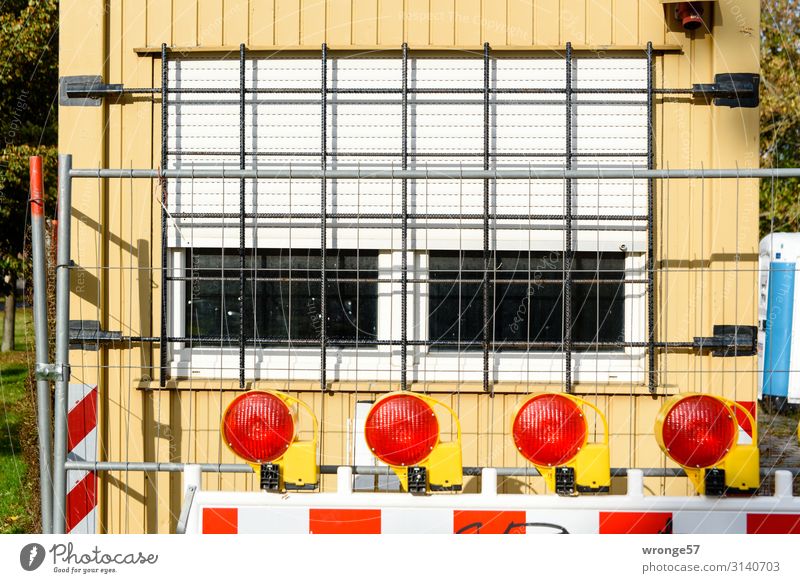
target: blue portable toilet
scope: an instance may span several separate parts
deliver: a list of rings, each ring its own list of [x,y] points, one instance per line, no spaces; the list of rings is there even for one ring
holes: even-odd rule
[[[800,282],[796,281],[797,268],[800,263],[800,233],[774,233],[763,238],[760,243],[759,258],[759,322],[758,345],[759,385],[759,400],[770,400],[779,406],[785,403],[800,404],[800,335],[793,334],[796,325],[800,331]]]

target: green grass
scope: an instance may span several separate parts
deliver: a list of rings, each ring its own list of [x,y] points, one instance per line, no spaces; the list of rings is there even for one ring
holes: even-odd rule
[[[0,353],[0,533],[20,533],[29,532],[35,523],[35,518],[30,514],[31,494],[28,466],[23,459],[20,437],[25,421],[30,418],[32,403],[26,389],[26,381],[28,374],[28,357],[26,342],[32,343],[32,321],[30,309],[18,308],[16,314],[15,351],[8,353]]]

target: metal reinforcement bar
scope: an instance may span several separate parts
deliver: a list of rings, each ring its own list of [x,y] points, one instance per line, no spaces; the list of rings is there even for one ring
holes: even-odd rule
[[[490,227],[489,214],[491,210],[490,201],[490,182],[488,178],[483,178],[483,259],[482,308],[483,334],[482,338],[483,360],[483,392],[491,392],[491,396],[494,397],[493,386],[490,382],[489,354],[490,348],[490,329],[493,333],[494,326],[490,324],[489,293],[489,269],[491,260],[489,241],[490,243]],[[490,116],[490,46],[487,41],[483,46],[484,70],[483,107],[483,170],[489,172],[490,130],[491,123]]]
[[[166,385],[168,370],[168,350],[166,342],[168,319],[168,290],[166,277],[168,272],[167,234],[167,212],[168,204],[167,177],[162,174],[167,170],[168,158],[167,154],[168,142],[168,73],[167,50],[166,44],[162,42],[161,51],[161,131],[160,175],[161,197],[160,222],[161,234],[161,281],[160,298],[161,302],[160,315],[160,329],[161,339],[159,355],[159,382],[162,387]]]
[[[157,94],[161,92],[161,88],[114,88],[106,90],[99,89],[83,90],[67,89],[68,97],[101,97],[113,95]],[[420,95],[431,94],[437,95],[446,94],[482,94],[484,89],[472,87],[453,88],[409,88],[407,93]],[[247,94],[319,94],[318,90],[308,87],[265,87],[245,89]],[[564,94],[566,89],[557,87],[526,88],[489,88],[489,94]],[[628,88],[594,87],[571,90],[575,94],[622,94],[639,95],[648,93],[647,88]],[[403,88],[329,88],[326,94],[386,94],[393,95],[402,94]],[[169,88],[168,94],[239,94],[239,89],[219,87],[196,87],[192,88]],[[675,95],[690,94],[707,95],[707,92],[694,88],[654,88],[653,93],[659,95]]]
[[[327,283],[327,218],[327,175],[328,171],[327,156],[327,92],[328,88],[327,73],[327,44],[323,43],[321,47],[321,84],[320,88],[321,104],[320,132],[321,138],[320,173],[320,215],[322,219],[320,223],[320,324],[319,332],[320,344],[320,391],[325,392],[327,388]]]
[[[324,216],[328,219],[339,220],[402,220],[404,215],[396,213],[329,213]],[[469,220],[482,220],[485,215],[472,213],[463,214],[453,213],[408,213],[409,220],[452,220],[456,221]],[[273,219],[298,219],[317,220],[321,219],[321,214],[304,212],[293,213],[283,212],[244,213],[244,218]],[[533,214],[489,213],[489,218],[494,221],[505,220],[525,221],[530,220],[546,220],[559,221],[563,219],[565,215],[549,214]],[[647,221],[647,215],[582,215],[572,215],[572,221]],[[240,219],[240,213],[210,212],[188,213],[170,213],[172,219]],[[626,226],[618,227],[628,230],[630,226]],[[196,224],[195,229],[205,225]],[[537,229],[542,227],[535,225]],[[385,224],[380,227],[385,228]]]
[[[572,231],[589,231],[593,232],[608,231],[645,232],[647,227],[643,225],[630,226],[606,224],[602,225],[573,225]],[[435,230],[444,230],[458,228],[465,230],[483,230],[483,225],[478,223],[454,225],[419,223],[415,221],[408,225],[412,228]],[[498,230],[528,230],[551,231],[561,231],[565,228],[563,224],[549,224],[531,225],[518,223],[508,225],[498,228]],[[366,223],[353,220],[336,225],[340,228],[352,228],[356,226],[364,230],[383,229],[400,229],[401,225],[389,225],[382,223]],[[222,223],[214,223],[198,224],[190,224],[191,229],[210,228],[233,228],[233,226]],[[314,228],[314,224],[295,223],[293,227],[297,229],[303,229]],[[280,226],[289,227],[288,223]],[[183,217],[184,221],[190,217]],[[256,217],[261,219],[267,217]]]
[[[195,464],[148,462],[81,462],[73,461],[66,464],[66,470],[103,471],[181,472],[188,465],[199,465],[202,472],[211,473],[250,473],[254,471],[248,464],[219,464],[207,463]],[[322,475],[335,475],[340,467],[350,467],[354,474],[380,476],[393,474],[393,470],[387,466],[350,466],[322,465],[319,469]],[[629,470],[635,469],[642,471],[645,477],[681,477],[686,475],[682,468],[611,468],[611,475],[615,477],[625,476]],[[496,469],[498,476],[517,477],[533,477],[541,475],[534,467],[500,467]],[[800,467],[785,468],[763,467],[760,474],[765,477],[772,475],[777,471],[788,471],[796,478],[800,473]],[[462,468],[464,476],[480,476],[484,467],[466,466]]]
[[[654,256],[654,200],[655,186],[651,177],[647,182],[647,237],[646,274],[648,279],[647,288],[647,331],[649,344],[647,357],[648,361],[648,388],[651,394],[656,392],[656,365],[655,352],[653,344],[655,340],[655,309]],[[652,43],[648,41],[646,50],[647,62],[647,168],[652,171],[655,166],[654,139],[654,123],[655,113],[653,89],[653,50]]]
[[[629,341],[585,342],[574,341],[572,347],[598,349],[646,348],[651,345],[647,341],[637,342]],[[493,348],[515,348],[524,349],[529,348],[556,349],[561,347],[563,343],[555,341],[497,341],[490,343]],[[407,343],[411,346],[456,347],[477,349],[482,347],[482,341],[432,340],[415,340],[409,339]],[[338,346],[400,346],[402,341],[378,339],[369,340],[349,338],[329,338],[328,343]],[[259,344],[319,346],[320,338],[298,338],[256,337],[249,340]],[[228,342],[233,343],[236,338],[231,336],[168,336],[166,342]],[[653,344],[657,348],[686,349],[709,349],[713,346],[699,344],[692,341],[676,341],[670,342],[658,341]],[[105,342],[160,342],[160,337],[134,336],[121,336]]]
[[[573,248],[573,225],[572,221],[573,181],[567,178],[564,185],[564,250],[562,267],[563,271],[562,279],[563,283],[562,291],[563,301],[563,325],[564,383],[566,393],[573,393],[572,378],[573,319],[572,314],[572,266],[574,257]],[[573,125],[572,46],[568,41],[566,45],[565,58],[565,72],[566,82],[565,101],[566,109],[565,113],[566,125],[565,136],[566,140],[565,153],[565,172],[571,171],[573,167],[572,148]]]
[[[246,185],[246,179],[240,179],[239,190],[239,245],[238,249],[239,263],[239,291],[238,295],[239,325],[238,343],[239,355],[239,385],[242,390],[245,386],[245,255],[246,251],[245,238],[246,220],[244,216],[246,209],[245,203]],[[239,161],[240,169],[244,171],[246,162],[245,157],[245,73],[246,69],[245,52],[245,45],[241,43],[239,54],[239,80],[240,84],[239,107],[239,140],[240,144]]]
[[[143,179],[176,178],[185,179],[277,179],[319,180],[325,177],[330,180],[336,179],[433,180],[503,180],[628,179],[738,179],[754,178],[775,179],[800,177],[800,168],[683,169],[657,169],[613,167],[586,169],[525,168],[484,170],[450,169],[403,170],[388,168],[377,168],[371,169],[363,167],[335,170],[284,167],[272,169],[268,167],[242,170],[230,169],[169,169],[161,171],[153,169],[104,169],[96,168],[72,169],[69,174],[70,178]]]
[[[526,152],[489,152],[488,157],[493,158],[565,158],[565,152],[545,151]],[[327,158],[348,157],[370,157],[374,158],[397,157],[403,157],[403,152],[359,151],[327,151]],[[406,152],[406,156],[413,158],[429,157],[440,158],[450,158],[483,157],[486,153],[473,151],[451,152]],[[319,157],[321,152],[313,151],[251,151],[247,150],[246,157]],[[603,158],[624,158],[647,157],[647,152],[578,152],[572,151],[572,157]],[[167,153],[172,156],[238,156],[240,152],[231,150],[171,150]]]
[[[408,289],[408,230],[409,224],[408,201],[408,180],[402,180],[401,201],[402,210],[401,215],[402,224],[401,237],[401,366],[401,387],[404,391],[408,389],[407,369],[408,331],[407,297]],[[401,131],[402,137],[401,150],[402,154],[401,163],[402,170],[408,170],[408,43],[402,43],[402,112]]]
[[[433,279],[427,278],[407,278],[409,283],[462,284],[481,284],[484,279],[454,278]],[[341,277],[335,276],[327,278],[329,283],[398,283],[397,279],[384,279],[377,277]],[[498,284],[521,285],[539,283],[543,285],[561,285],[561,280],[541,280],[534,278],[509,279],[498,278],[492,280],[492,283]],[[622,284],[647,283],[648,279],[573,279],[574,284]],[[256,276],[248,278],[248,281],[281,282],[285,283],[292,282],[316,282],[319,278],[311,277],[262,277]],[[213,282],[230,281],[237,281],[238,277],[186,276],[168,276],[168,281],[209,281]],[[264,272],[270,268],[263,268]]]

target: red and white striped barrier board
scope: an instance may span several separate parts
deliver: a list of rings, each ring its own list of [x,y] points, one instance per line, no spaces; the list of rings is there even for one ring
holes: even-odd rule
[[[525,534],[545,533],[620,534],[686,534],[697,533],[800,534],[800,497],[791,496],[792,476],[782,471],[776,478],[776,495],[743,498],[679,497],[643,496],[641,471],[629,471],[628,495],[577,496],[496,494],[496,472],[484,470],[482,494],[415,496],[402,493],[353,493],[350,468],[340,468],[338,493],[292,493],[283,495],[260,492],[217,492],[196,490],[188,516],[186,533],[221,534],[255,533],[276,534]]]
[[[97,387],[84,384],[69,384],[68,393],[68,448],[67,460],[72,461],[97,461],[97,410],[98,394]],[[73,534],[92,534],[96,532],[97,512],[97,477],[96,472],[80,470],[67,470],[66,532]]]
[[[422,534],[570,534],[688,534],[692,533],[717,534],[800,534],[800,512],[793,514],[778,514],[694,511],[656,512],[565,510],[478,510],[371,508],[294,508],[289,510],[241,507],[226,508],[203,507],[201,520],[203,534]]]

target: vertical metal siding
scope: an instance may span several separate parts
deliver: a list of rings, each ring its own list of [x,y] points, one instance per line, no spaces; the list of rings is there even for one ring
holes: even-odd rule
[[[104,74],[108,82],[137,87],[159,85],[159,62],[133,51],[142,46],[234,46],[243,41],[255,47],[303,47],[317,51],[322,41],[356,47],[384,46],[397,49],[403,41],[422,46],[454,45],[474,48],[488,40],[495,47],[549,47],[565,43],[625,46],[668,43],[683,46],[683,53],[658,56],[656,75],[660,86],[679,87],[712,80],[714,72],[758,70],[758,1],[739,2],[736,15],[726,3],[714,3],[715,34],[691,36],[665,28],[663,6],[656,0],[425,1],[369,0],[339,4],[300,0],[61,0],[60,61],[61,75]],[[674,272],[657,278],[659,336],[666,341],[708,334],[714,323],[755,321],[755,274],[745,270],[757,260],[757,182],[741,181],[739,199],[744,207],[736,215],[728,184],[660,184],[657,196],[657,248]],[[157,228],[160,212],[156,183],[107,180],[75,182],[73,244],[75,262],[83,268],[75,273],[71,309],[77,319],[100,319],[105,329],[121,329],[125,334],[150,335],[159,319],[158,289],[160,253]],[[100,460],[235,461],[217,437],[220,413],[236,392],[218,382],[192,381],[193,390],[141,391],[150,385],[150,365],[159,355],[145,345],[70,354],[76,382],[100,383]],[[758,165],[758,110],[727,110],[669,99],[657,107],[657,166],[664,167]],[[160,105],[146,100],[124,100],[99,108],[60,108],[59,150],[73,154],[75,166],[158,166]],[[110,532],[168,532],[180,508],[181,477],[130,472],[105,473],[100,490],[101,528]],[[457,407],[464,429],[464,465],[521,464],[509,443],[506,425],[520,396],[501,393],[493,400],[450,385],[431,387],[435,395]],[[647,466],[665,463],[652,435],[652,423],[662,398],[628,397],[629,386],[576,387],[607,413],[611,434],[612,466]],[[755,359],[718,359],[671,352],[659,358],[661,391],[704,390],[747,401],[755,397]],[[347,423],[356,402],[354,393],[324,394],[295,385],[298,394],[320,415],[325,401],[323,463],[346,461]],[[205,475],[204,488],[256,488],[253,475]],[[645,479],[646,487],[656,494],[686,492],[685,480]],[[542,492],[541,480],[503,482],[505,491]],[[510,388],[509,390],[559,390],[554,385]],[[403,15],[413,8],[423,12],[411,19]],[[732,276],[737,252],[741,271]],[[469,478],[466,487],[475,488],[478,478]]]
[[[656,44],[665,43],[664,8],[658,0],[357,0],[166,0],[147,0],[149,19],[146,46],[156,47],[165,42],[184,47],[236,46],[242,41],[254,46],[305,47],[317,49],[323,41],[332,46],[397,46],[406,41],[412,48],[424,46],[477,46],[489,41],[493,47],[561,45],[568,41],[576,45],[641,45],[649,40]]]

